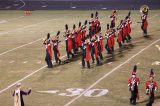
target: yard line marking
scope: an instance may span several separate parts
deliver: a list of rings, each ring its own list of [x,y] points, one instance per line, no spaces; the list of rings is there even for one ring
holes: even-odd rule
[[[108,64],[112,64],[114,62],[108,62],[110,63],[106,63]]]
[[[137,53],[125,61],[121,64],[116,67],[107,73],[95,82],[84,91],[78,96],[73,99],[63,106],[68,106],[74,102],[78,99],[89,90],[92,88],[101,81],[105,78],[111,74],[119,68],[124,65],[135,57],[141,53],[145,50],[152,46],[154,44],[158,42],[159,40],[160,42],[160,39],[157,40],[153,42],[149,45],[141,50]]]
[[[8,22],[9,21],[3,20],[1,20],[0,23],[1,24]]]
[[[34,27],[40,24],[41,24],[55,20],[57,20],[57,18],[53,19],[52,19],[45,21],[34,24],[29,25],[19,28],[13,30],[2,32],[0,34],[1,35],[7,34],[13,32],[19,31],[27,28]]]
[[[7,53],[18,49],[26,46],[34,43],[43,39],[41,38],[39,39],[38,39],[34,41],[28,43],[17,47],[9,50],[2,53],[0,53],[0,57],[1,56]]]
[[[46,65],[44,65],[44,66],[38,69],[26,76],[12,84],[5,88],[0,91],[0,94],[7,90],[18,83],[26,79],[31,76],[40,71],[46,67],[48,66]],[[65,55],[60,58],[62,59],[66,57],[67,56]],[[52,62],[55,63],[55,61]]]
[[[25,62],[21,62],[24,64],[28,63],[28,61],[23,61]]]
[[[160,46],[159,45],[155,45],[158,49],[160,52]]]
[[[135,64],[137,65],[141,64],[139,63],[139,62]]]
[[[8,19],[5,21],[7,22],[19,19],[24,17],[25,16],[21,16],[19,17]]]
[[[37,64],[39,64],[43,61],[37,61]]]
[[[9,62],[10,64],[15,62],[16,61],[12,60]]]
[[[160,65],[160,61],[156,61],[151,64],[153,65]]]

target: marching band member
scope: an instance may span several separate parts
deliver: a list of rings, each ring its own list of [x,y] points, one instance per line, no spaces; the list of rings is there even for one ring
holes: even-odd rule
[[[86,36],[87,28],[87,20],[85,20],[84,25],[82,27],[82,39],[84,39],[88,36]]]
[[[118,36],[117,41],[120,49],[122,47],[123,37],[123,31],[122,24],[123,20],[121,20],[120,24],[117,28]]]
[[[126,40],[127,44],[129,41],[128,36],[128,32],[127,21],[125,20],[123,20],[123,24],[122,22],[123,26],[122,25],[123,30],[123,38],[124,36],[123,44]]]
[[[59,48],[59,44],[61,41],[60,42],[59,37],[60,31],[58,31],[56,36],[55,37],[52,41],[53,43],[53,47],[54,55],[56,63],[60,63],[59,64],[61,63],[60,57],[59,59],[60,55]]]
[[[82,38],[82,29],[81,22],[79,22],[79,26],[77,32],[77,37],[76,37],[78,49],[80,47],[82,50],[82,40],[81,42]]]
[[[77,54],[77,40],[76,42],[77,33],[75,29],[76,27],[74,23],[72,33],[72,41],[74,54]]]
[[[110,28],[114,29],[115,27],[115,22],[117,19],[116,14],[117,16],[117,11],[115,10],[113,10],[113,12],[111,16],[110,15],[111,23]]]
[[[73,47],[72,42],[72,34],[68,29],[68,25],[66,24],[65,26],[66,30],[64,35],[66,43],[66,47],[67,57],[68,60],[70,57],[71,54],[73,59],[74,55],[72,52]]]
[[[151,69],[150,73],[150,77],[149,81],[146,81],[146,94],[150,96],[149,98],[149,102],[145,105],[148,106],[152,106],[153,102],[154,104],[155,95],[155,91],[156,91],[158,87],[156,82],[154,80],[155,75],[153,71],[153,69]]]
[[[130,35],[131,33],[131,26],[132,22],[130,18],[130,16],[131,12],[129,10],[129,12],[127,18],[126,16],[127,20],[128,25],[127,23],[128,31],[128,39],[131,40],[132,39]]]
[[[129,30],[131,22],[128,16],[127,15],[124,21],[125,21],[125,26],[124,26],[126,33],[126,35],[125,35],[128,41],[131,41],[130,30],[130,28]]]
[[[83,48],[82,52],[83,50],[82,55],[82,65],[84,69],[85,65],[85,59],[87,63],[87,68],[90,68],[90,61],[89,63],[90,59],[90,48],[89,39],[83,39],[82,49]]]
[[[94,44],[95,40],[93,35],[92,38],[90,40],[90,48],[92,61],[92,64],[95,63],[95,57],[94,59],[95,49]]]
[[[95,32],[94,30],[95,34],[96,34],[100,32],[101,30],[100,22],[98,18],[98,12],[96,12],[95,17]]]
[[[147,36],[147,31],[148,23],[147,19],[148,15],[149,7],[145,6],[143,8],[142,6],[141,14],[142,12],[141,19],[142,23],[141,28],[143,32],[144,36]]]
[[[97,36],[94,36],[94,51],[95,49],[94,53],[96,60],[98,66],[100,63],[99,56],[98,43]]]
[[[45,60],[48,66],[48,68],[52,68],[53,67],[52,63],[51,59],[52,61],[52,51],[51,47],[52,49],[52,45],[50,41],[51,40],[45,40],[43,44],[45,45],[46,49],[46,55]]]
[[[139,86],[140,81],[138,77],[136,77],[137,66],[135,65],[133,69],[132,76],[133,77],[129,78],[128,82],[128,86],[131,93],[130,103],[133,105],[136,105],[136,99],[139,99],[138,88],[138,84]]]
[[[92,12],[91,14],[91,19],[89,21],[89,33],[90,39],[93,35],[94,37],[95,32],[94,31],[95,27],[95,23],[93,18],[94,16]]]
[[[69,34],[68,25],[66,23],[65,27],[65,31],[63,36],[65,37],[66,48],[67,58],[68,60],[69,58],[68,45],[68,38]]]
[[[67,50],[69,54],[69,59],[71,54],[73,59],[74,56],[73,52],[72,54],[73,46],[72,38],[72,34],[69,30],[68,41],[68,50]]]
[[[29,95],[31,92],[31,88],[27,91],[23,91],[21,88],[21,83],[19,83],[16,85],[16,89],[14,91],[12,95],[14,98],[14,106],[25,106],[23,98],[23,95]]]
[[[105,47],[108,52],[108,54],[113,54],[114,52],[114,43],[115,45],[114,37],[115,35],[114,30],[110,29],[108,33],[107,32],[105,36],[107,36],[107,42]]]
[[[103,37],[101,33],[101,32],[98,34],[97,35],[98,47],[98,52],[101,62],[103,59],[103,54],[102,56],[103,48]]]

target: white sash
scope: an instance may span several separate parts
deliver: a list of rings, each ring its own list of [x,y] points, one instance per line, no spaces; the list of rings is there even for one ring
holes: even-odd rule
[[[20,89],[16,89],[18,90],[15,90],[14,99],[14,106],[21,106],[20,91]]]

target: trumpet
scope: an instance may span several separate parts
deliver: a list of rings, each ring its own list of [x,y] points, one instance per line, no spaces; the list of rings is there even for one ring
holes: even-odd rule
[[[144,14],[148,14],[149,10],[149,6],[145,5],[142,5],[140,8],[140,12]]]

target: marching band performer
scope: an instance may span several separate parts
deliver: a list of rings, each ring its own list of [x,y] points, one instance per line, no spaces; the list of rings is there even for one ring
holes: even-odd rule
[[[23,98],[23,95],[29,95],[31,92],[31,88],[27,91],[23,91],[21,88],[21,83],[19,83],[16,85],[16,89],[14,91],[12,95],[14,98],[14,106],[25,106]]]
[[[122,24],[123,20],[121,20],[120,24],[117,28],[118,36],[117,41],[120,49],[122,47],[123,37],[123,31]]]
[[[68,50],[67,50],[69,54],[69,59],[71,54],[73,59],[74,55],[73,52],[72,54],[73,46],[72,38],[72,34],[69,30],[68,43]]]
[[[66,30],[64,35],[66,43],[66,47],[67,57],[68,60],[70,57],[71,54],[73,59],[74,55],[72,52],[73,47],[72,42],[72,34],[68,29],[68,25],[66,24],[65,26]]]
[[[146,95],[147,95],[151,96],[149,98],[149,102],[145,105],[148,106],[152,106],[153,102],[154,104],[155,95],[155,91],[156,91],[158,87],[156,82],[154,80],[155,75],[153,71],[153,69],[151,69],[150,73],[150,77],[149,81],[146,81]]]
[[[131,26],[132,22],[130,18],[131,12],[129,10],[128,16],[126,18],[128,30],[128,39],[131,40],[132,39],[130,35],[131,31]]]
[[[105,46],[105,47],[108,52],[108,54],[113,54],[114,52],[114,46],[115,42],[114,39],[115,33],[113,29],[111,29],[108,31],[109,32],[104,35],[107,36],[107,42]]]
[[[98,12],[96,12],[95,17],[95,32],[94,30],[95,34],[96,34],[100,32],[101,30],[100,22],[98,18]]]
[[[77,33],[75,28],[76,28],[75,24],[73,25],[72,36],[72,41],[74,54],[77,54],[77,40],[76,42]]]
[[[103,59],[103,54],[102,56],[103,48],[103,37],[101,33],[101,32],[97,34],[97,38],[98,46],[98,52],[101,62]]]
[[[82,27],[81,22],[79,22],[79,26],[77,32],[77,37],[76,37],[78,49],[80,47],[82,50],[82,40],[81,42],[82,38]]]
[[[82,66],[84,69],[85,65],[85,59],[87,63],[87,68],[90,68],[90,61],[89,63],[90,59],[90,48],[89,39],[83,39],[82,48],[83,48],[82,51],[83,51],[82,54]]]
[[[125,26],[124,27],[126,31],[126,36],[129,42],[130,40],[131,42],[131,38],[130,34],[131,28],[130,27],[131,21],[128,16],[126,16],[125,21]]]
[[[138,88],[138,84],[139,86],[140,81],[138,77],[136,77],[137,66],[135,65],[133,69],[132,76],[133,77],[129,78],[128,82],[128,86],[131,93],[130,103],[133,105],[136,105],[136,99],[139,99]]]
[[[92,64],[95,63],[95,57],[94,59],[95,49],[94,44],[95,40],[93,35],[90,40],[90,48],[92,61]]]
[[[95,34],[94,30],[95,32],[95,26],[94,17],[93,19],[94,15],[95,14],[91,13],[91,19],[89,21],[89,34],[90,38]]]
[[[140,9],[141,14],[142,12],[141,19],[142,23],[141,28],[143,32],[144,36],[147,36],[147,31],[148,23],[147,19],[148,15],[149,7],[145,5],[143,5]]]
[[[69,59],[68,44],[68,38],[69,34],[68,25],[66,23],[65,27],[65,31],[63,36],[65,37],[66,47],[67,59]]]
[[[110,17],[111,21],[110,28],[114,29],[115,27],[115,22],[117,19],[116,14],[117,16],[117,11],[115,10],[113,10],[113,12],[111,16]]]
[[[84,39],[88,36],[86,35],[87,29],[87,20],[85,20],[84,25],[82,27],[82,39]]]
[[[100,64],[99,55],[98,42],[97,36],[94,36],[94,51],[95,49],[94,53],[96,60],[98,66]],[[103,57],[102,56],[102,58],[103,58]]]
[[[48,68],[52,68],[53,67],[52,63],[51,59],[52,61],[52,51],[51,47],[52,49],[52,45],[50,41],[51,40],[45,40],[43,44],[45,45],[46,49],[46,55],[45,60],[48,66]]]
[[[129,42],[128,35],[128,30],[127,23],[126,19],[122,21],[124,22],[121,24],[123,24],[122,29],[123,27],[123,38],[124,36],[123,44],[126,40],[127,44]]]
[[[59,44],[61,41],[60,42],[59,37],[60,31],[58,31],[56,36],[55,37],[52,41],[53,43],[53,47],[54,55],[56,63],[60,63],[59,64],[61,63],[60,57],[59,59],[60,55],[59,48]]]

